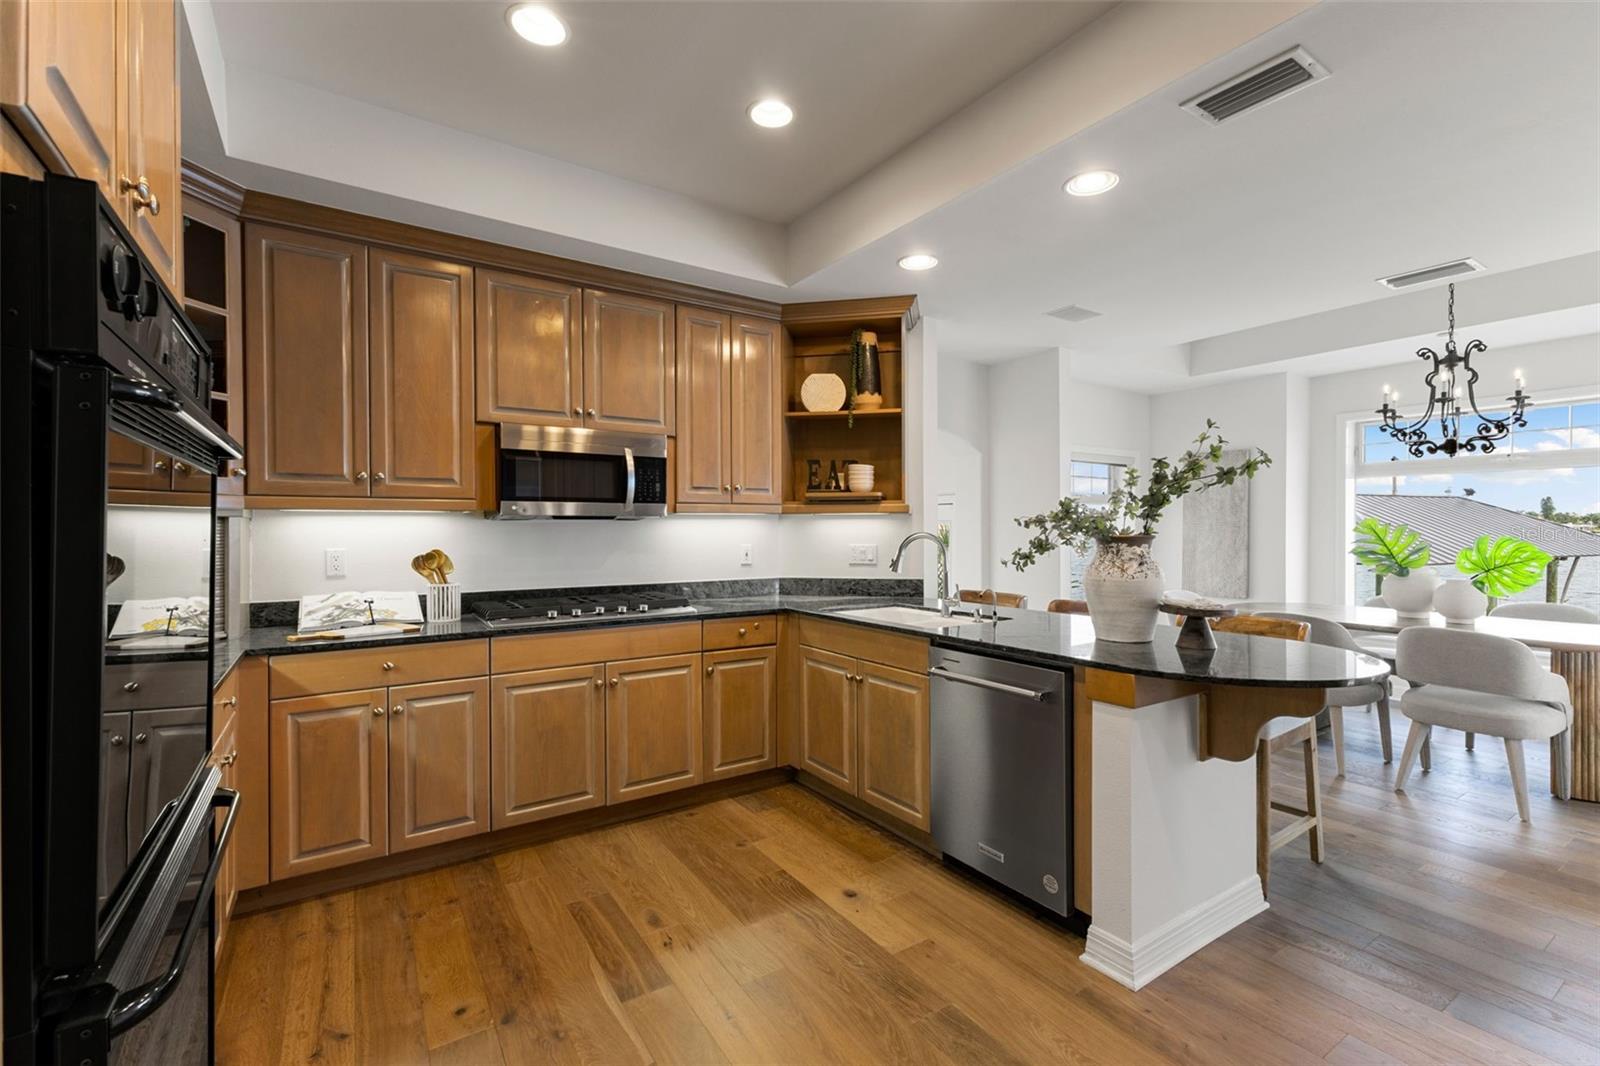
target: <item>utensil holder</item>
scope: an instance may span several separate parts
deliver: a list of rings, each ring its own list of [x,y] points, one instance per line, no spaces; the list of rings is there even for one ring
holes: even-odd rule
[[[431,584],[427,587],[426,604],[426,615],[428,623],[460,621],[461,616],[461,590],[459,584]]]

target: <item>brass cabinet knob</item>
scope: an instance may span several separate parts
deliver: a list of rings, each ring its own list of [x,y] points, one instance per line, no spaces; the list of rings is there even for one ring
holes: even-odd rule
[[[706,665],[704,668],[706,675],[712,675],[714,671],[714,665]]]
[[[382,668],[387,671],[392,670],[396,668],[395,664],[391,661],[386,661],[382,663]]]
[[[108,742],[113,746],[121,746],[125,744],[126,738],[119,734],[113,734]]]
[[[224,706],[232,707],[237,706],[239,700],[238,696],[234,695],[223,701]]]
[[[362,470],[357,472],[355,475],[355,481],[364,481],[367,479],[368,475],[366,471]]]
[[[619,679],[615,678],[611,678],[609,682],[611,687],[617,687],[619,684]]]
[[[381,707],[372,707],[372,714],[376,717],[381,717],[385,716],[385,709]]]
[[[124,691],[129,692],[135,692],[139,690],[140,686],[140,682],[136,681],[128,681],[123,686]]]
[[[397,705],[390,709],[390,714],[393,716],[400,716],[403,712],[403,705]]]
[[[733,491],[731,485],[725,483],[723,490],[725,493]]]
[[[173,466],[174,471],[179,474],[184,474],[188,472],[190,468],[189,465],[181,461],[175,461]]]
[[[737,493],[742,492],[742,484],[735,483],[733,487],[733,491]]]
[[[222,756],[219,760],[220,766],[231,766],[235,764],[238,752],[234,750]]]
[[[582,409],[575,406],[572,410],[572,415],[581,417],[582,413]]]
[[[158,197],[154,194],[146,177],[142,175],[136,180],[131,180],[125,176],[121,177],[119,183],[122,191],[132,193],[132,197],[136,210],[148,210],[153,217],[160,214],[161,207]]]
[[[739,627],[737,631],[739,637],[743,637],[747,635],[747,629],[744,627]]]
[[[594,681],[594,687],[599,688],[603,688],[605,683],[603,678],[596,678]]]
[[[386,477],[385,473],[381,471],[374,473],[373,477],[375,481],[384,481]]]
[[[759,631],[761,623],[757,621],[752,624],[752,628]]]
[[[233,476],[240,477],[242,478],[247,476],[247,471],[245,468],[236,466],[233,470]]]
[[[587,409],[586,413],[588,417],[593,418],[596,416],[596,411],[593,407]]]
[[[154,463],[154,469],[158,471],[164,471],[168,469],[168,465],[166,461],[157,459]]]
[[[135,742],[141,744],[145,743],[149,738],[148,733],[140,732],[135,737]]]

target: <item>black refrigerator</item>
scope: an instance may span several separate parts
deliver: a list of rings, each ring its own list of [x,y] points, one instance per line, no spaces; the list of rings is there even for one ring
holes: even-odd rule
[[[121,516],[108,498],[108,441],[113,434],[213,474],[240,449],[210,417],[211,362],[206,344],[93,182],[57,177],[38,181],[7,175],[0,179],[0,544],[0,925],[5,1063],[205,1063],[212,1059],[212,891],[239,802],[210,758],[210,701],[218,633],[215,481],[206,507]]]

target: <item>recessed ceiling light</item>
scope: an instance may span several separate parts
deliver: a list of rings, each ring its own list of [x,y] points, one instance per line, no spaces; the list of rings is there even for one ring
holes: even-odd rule
[[[906,255],[898,260],[898,265],[903,269],[910,271],[924,271],[935,267],[939,261],[935,256],[928,254],[918,254]]]
[[[767,98],[752,104],[748,111],[749,116],[754,123],[765,128],[780,128],[788,125],[793,119],[793,111],[785,102],[775,98]]]
[[[1100,195],[1115,187],[1120,181],[1119,174],[1108,170],[1093,170],[1074,175],[1064,185],[1064,191],[1071,195],[1081,197]]]
[[[551,47],[563,44],[568,38],[568,27],[554,12],[542,4],[524,3],[512,7],[508,12],[508,21],[515,32],[527,41],[540,46]]]

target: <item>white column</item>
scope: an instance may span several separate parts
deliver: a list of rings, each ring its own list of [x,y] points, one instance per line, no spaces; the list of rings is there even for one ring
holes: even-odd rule
[[[1255,784],[1253,763],[1198,759],[1196,695],[1132,709],[1097,701],[1092,704],[1093,769],[1091,925],[1082,961],[1135,991],[1209,942],[1267,908],[1255,866]]]

